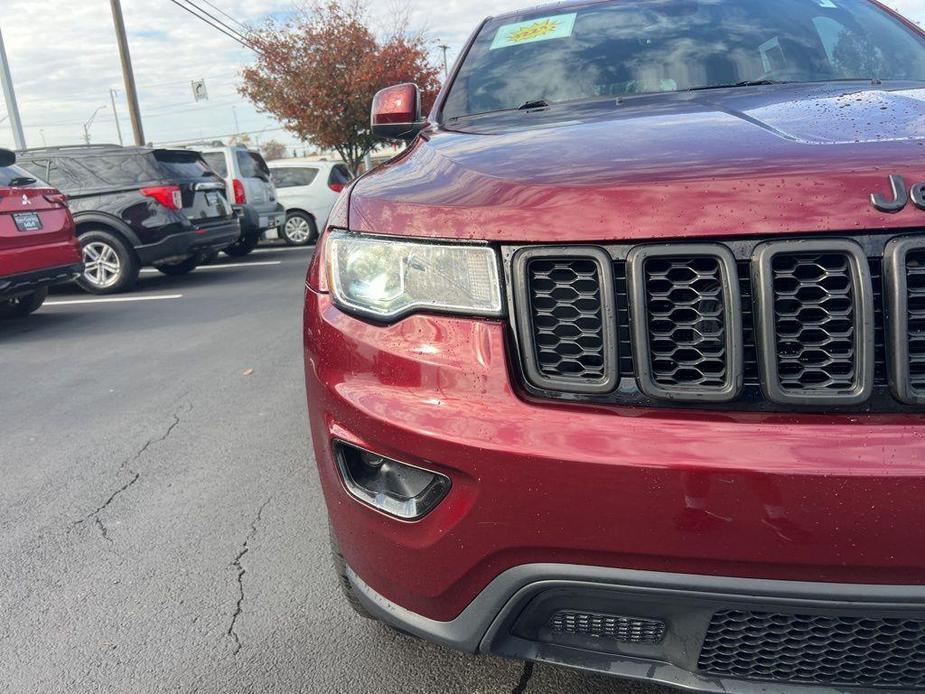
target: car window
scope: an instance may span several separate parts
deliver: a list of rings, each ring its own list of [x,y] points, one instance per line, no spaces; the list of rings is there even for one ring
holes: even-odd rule
[[[36,183],[39,183],[43,177],[17,165],[6,167],[0,167],[0,187],[10,186],[11,182],[17,179],[28,178],[36,179]]]
[[[48,174],[48,167],[50,162],[47,160],[24,160],[20,157],[16,166],[24,170],[28,175],[37,179],[50,182]],[[0,169],[0,185],[8,185],[8,182],[5,182],[4,173],[12,171],[15,167],[9,167],[5,169]]]
[[[338,184],[345,185],[349,183],[353,178],[348,169],[345,165],[337,165],[332,168],[329,178],[329,184]]]
[[[209,167],[223,178],[228,177],[228,168],[224,152],[210,152],[201,154]]]
[[[159,150],[152,153],[160,168],[168,178],[185,179],[192,179],[212,176],[213,172],[206,163],[195,152],[183,151]]]
[[[70,188],[77,188],[86,190],[113,187],[130,187],[158,180],[162,177],[146,154],[131,154],[115,153],[106,155],[84,156],[67,159],[64,174],[68,180],[65,185]],[[63,158],[59,163],[64,163]]]
[[[243,150],[236,150],[236,159],[241,176],[248,178],[263,178],[269,180],[270,176],[270,171],[262,157],[256,153]]]
[[[114,153],[103,155],[67,157],[50,157],[46,159],[25,160],[21,162],[31,173],[67,194],[76,194],[86,191],[114,188],[126,188],[149,183],[163,178],[153,162],[149,162],[145,153]]]
[[[634,2],[607,2],[557,10],[551,7],[487,21],[474,42],[452,86],[443,110],[446,118],[520,108],[529,103],[542,102],[549,104],[728,85],[749,81],[819,82],[849,79],[912,80],[925,82],[925,39],[868,0],[725,0],[721,2],[686,0],[638,0]]]
[[[308,186],[314,181],[318,173],[318,169],[309,167],[280,167],[272,169],[272,178],[277,188],[287,188],[301,186]]]

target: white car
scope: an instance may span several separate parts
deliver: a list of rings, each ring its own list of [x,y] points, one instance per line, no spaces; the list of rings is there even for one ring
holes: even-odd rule
[[[319,229],[323,229],[333,206],[343,189],[353,178],[344,162],[332,161],[314,161],[303,159],[285,159],[268,162],[277,191],[278,199],[286,209],[286,220],[281,230],[281,236],[289,245],[300,246],[311,245],[317,238]],[[267,233],[268,239],[272,232]]]

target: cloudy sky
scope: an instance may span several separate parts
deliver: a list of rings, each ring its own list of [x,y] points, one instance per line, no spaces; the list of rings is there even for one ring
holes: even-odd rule
[[[108,0],[0,0],[0,25],[12,71],[27,141],[30,146],[80,143],[85,124],[98,112],[89,129],[93,142],[116,142],[117,136],[109,90],[118,89],[116,104],[125,141],[131,138]],[[240,69],[253,59],[249,51],[186,12],[169,0],[122,0],[147,139],[159,143],[220,137],[240,131],[250,132],[254,140],[278,139],[290,145],[296,142],[274,119],[259,113],[234,91]],[[435,46],[442,42],[451,46],[451,61],[473,27],[486,15],[533,4],[530,0],[409,0],[379,0],[369,3],[374,24],[386,22],[396,7],[408,8],[411,28],[422,30]],[[244,24],[260,24],[269,17],[286,17],[293,10],[292,0],[207,0],[213,5]],[[925,0],[893,0],[892,4],[913,20],[925,22]],[[12,146],[12,137],[4,106],[0,102],[0,146]],[[210,100],[194,103],[190,82],[205,79]],[[208,9],[206,0],[198,2]]]

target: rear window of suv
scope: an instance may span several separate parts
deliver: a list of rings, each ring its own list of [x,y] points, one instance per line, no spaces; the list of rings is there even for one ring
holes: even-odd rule
[[[0,167],[0,187],[8,187],[17,179],[33,179],[34,182],[27,184],[24,181],[17,185],[34,185],[41,182],[41,177],[37,174],[33,173],[15,165],[7,167]]]
[[[241,176],[247,178],[262,178],[266,180],[270,180],[270,170],[260,154],[243,150],[236,150],[236,159]]]
[[[214,172],[197,153],[186,151],[158,150],[152,153],[167,178],[178,179],[193,179],[213,176]]]
[[[869,0],[627,0],[575,7],[547,8],[487,21],[473,43],[450,90],[443,111],[446,119],[560,103],[735,85],[745,82],[822,82],[836,80],[925,80],[925,39]]]
[[[228,168],[224,152],[208,152],[201,155],[211,169],[223,178],[228,177]]]

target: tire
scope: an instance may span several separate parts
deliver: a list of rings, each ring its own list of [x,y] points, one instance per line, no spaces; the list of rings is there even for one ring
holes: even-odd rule
[[[294,211],[287,214],[286,221],[281,230],[281,236],[288,246],[306,246],[310,245],[316,241],[318,234],[318,230],[313,218],[304,212]]]
[[[188,274],[197,268],[201,262],[200,256],[192,256],[180,262],[160,264],[155,267],[162,273],[169,276],[180,276]]]
[[[136,283],[140,269],[140,264],[132,248],[120,237],[106,230],[98,229],[88,231],[80,235],[85,270],[77,280],[77,284],[87,292],[95,294],[111,294],[128,290]]]
[[[233,244],[225,248],[223,252],[230,257],[244,257],[253,251],[257,246],[259,242],[259,234],[248,235],[242,237]]]
[[[347,602],[356,614],[366,619],[376,620],[364,607],[355,593],[347,575],[346,562],[340,550],[339,545],[333,531],[329,525],[329,536],[331,553],[334,566],[340,588]]]
[[[41,307],[48,295],[48,288],[43,288],[29,294],[5,301],[0,304],[0,318],[19,318],[27,316],[33,313]]]

